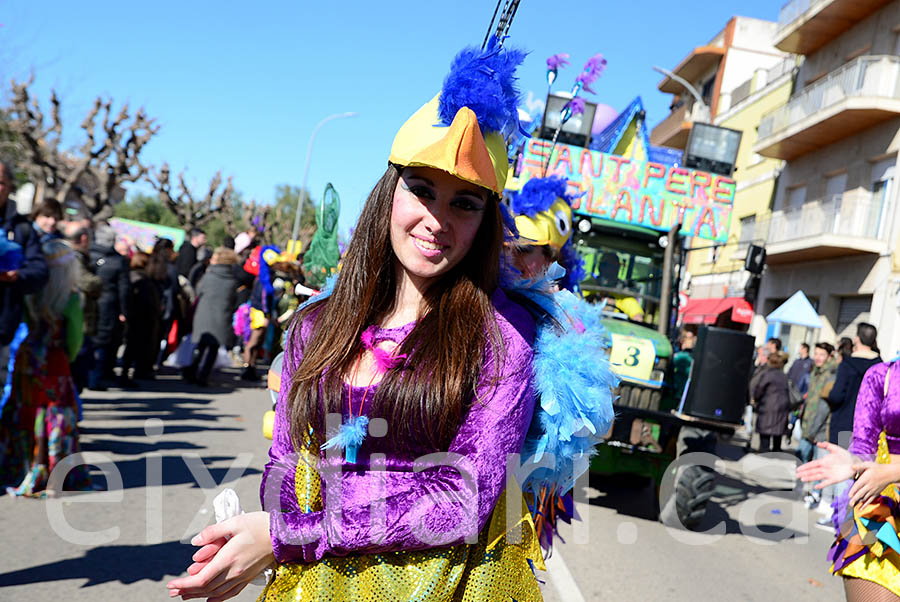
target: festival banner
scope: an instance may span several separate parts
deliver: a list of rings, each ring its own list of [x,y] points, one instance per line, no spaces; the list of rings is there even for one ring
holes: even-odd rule
[[[723,243],[727,240],[735,193],[735,181],[728,177],[690,169],[637,160],[565,144],[557,144],[553,151],[546,174],[566,177],[569,181],[569,192],[583,195],[573,203],[573,209],[581,214],[667,231],[675,224],[682,223],[681,234]],[[519,177],[520,185],[533,177],[541,177],[551,148],[549,140],[531,139],[526,142]]]
[[[108,222],[118,235],[141,250],[147,252],[151,251],[157,239],[166,238],[172,240],[176,250],[179,249],[185,238],[185,233],[184,229],[163,226],[156,224],[121,218],[111,218]]]

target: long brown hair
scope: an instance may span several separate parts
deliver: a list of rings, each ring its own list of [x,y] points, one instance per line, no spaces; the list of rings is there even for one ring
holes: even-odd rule
[[[164,238],[160,238],[155,243],[144,271],[153,279],[159,281],[165,281],[168,276],[168,270],[174,250],[174,244],[171,240]]]
[[[502,364],[503,346],[490,297],[497,287],[503,240],[502,220],[498,200],[492,197],[486,204],[481,225],[466,256],[424,293],[427,310],[397,350],[408,357],[402,366],[387,371],[374,396],[369,418],[386,418],[392,439],[403,449],[446,449],[456,432],[480,382],[486,344],[490,343],[495,376]],[[396,302],[395,256],[390,241],[390,223],[393,199],[400,169],[390,165],[367,199],[343,261],[342,269],[331,296],[299,313],[296,324],[308,317],[314,321],[304,345],[302,361],[291,377],[288,412],[292,442],[299,450],[312,430],[311,445],[323,443],[324,414],[342,412],[344,379],[361,349],[360,336],[365,328],[388,317]],[[299,344],[300,330],[296,328],[291,344]]]

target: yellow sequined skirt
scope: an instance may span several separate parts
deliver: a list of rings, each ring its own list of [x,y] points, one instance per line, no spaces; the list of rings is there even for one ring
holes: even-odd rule
[[[854,506],[841,526],[835,542],[829,554],[833,573],[848,578],[859,578],[879,584],[900,597],[900,539],[897,534],[900,523],[900,488],[895,484],[889,484],[871,504]],[[880,436],[876,459],[877,463],[890,463],[891,459],[884,431]]]
[[[257,602],[396,602],[400,601],[435,602],[492,602],[496,601],[539,602],[542,598],[532,567],[544,570],[543,560],[531,517],[521,496],[520,521],[506,529],[506,497],[503,493],[485,529],[481,533],[477,544],[418,551],[365,554],[342,557],[327,557],[315,563],[289,563],[277,565],[273,581],[263,590]],[[295,488],[300,505],[313,511],[322,509],[321,483],[318,473],[302,460],[297,466]]]

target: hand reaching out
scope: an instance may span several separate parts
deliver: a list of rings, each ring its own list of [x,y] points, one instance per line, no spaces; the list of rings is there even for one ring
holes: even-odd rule
[[[797,477],[805,482],[820,481],[814,488],[821,489],[827,486],[835,484],[853,477],[855,473],[852,465],[857,461],[850,452],[833,443],[821,442],[817,446],[829,452],[827,456],[812,461],[797,467]]]
[[[207,598],[209,602],[218,602],[226,600],[240,593],[248,583],[274,561],[272,546],[269,531],[269,513],[260,511],[239,515],[206,528],[191,540],[192,545],[202,546],[193,556],[194,563],[188,568],[188,576],[175,579],[167,584],[170,597],[180,596],[184,599]]]

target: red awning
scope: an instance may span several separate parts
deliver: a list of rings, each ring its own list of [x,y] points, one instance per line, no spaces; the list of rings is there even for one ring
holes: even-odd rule
[[[730,319],[736,323],[751,324],[754,311],[746,299],[735,297],[724,298],[690,299],[685,307],[681,308],[682,322],[686,324],[712,324],[716,322],[720,314],[730,310]]]

